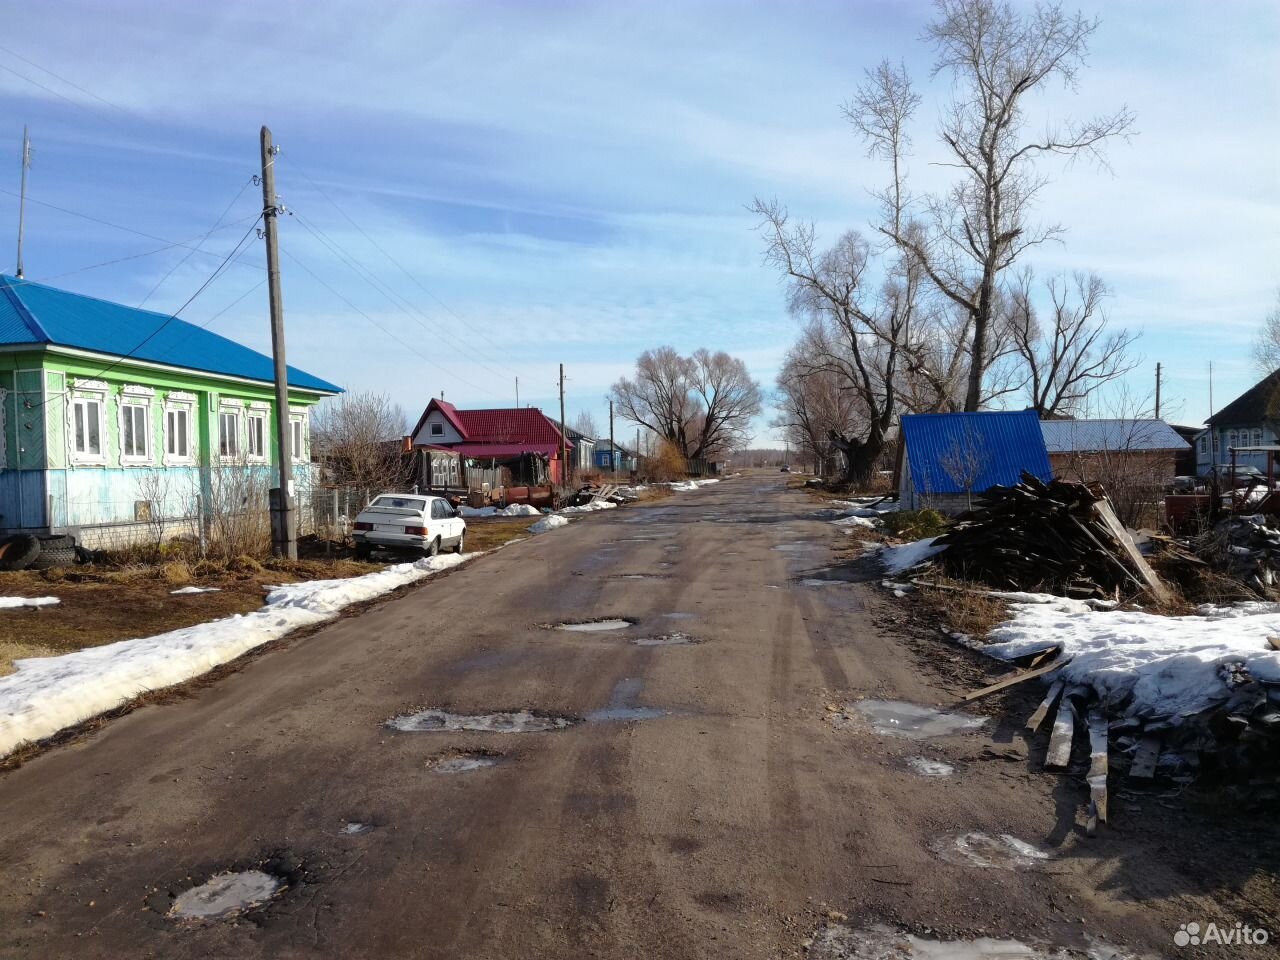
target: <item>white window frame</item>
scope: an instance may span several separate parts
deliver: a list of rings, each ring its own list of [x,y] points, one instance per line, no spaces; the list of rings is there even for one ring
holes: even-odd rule
[[[290,423],[290,455],[294,463],[304,463],[309,462],[309,429],[308,410],[304,408],[291,407],[289,419]],[[297,433],[300,442],[295,444],[295,433]]]
[[[241,451],[244,447],[241,427],[245,414],[243,404],[224,400],[219,405],[217,413],[217,456],[220,461],[236,462],[241,456]],[[236,425],[234,435],[235,449],[229,452],[223,450],[225,436],[223,426],[223,420],[224,416],[234,416]]]
[[[75,380],[72,387],[70,401],[67,405],[67,436],[68,462],[74,465],[106,465],[109,461],[109,439],[107,431],[107,408],[109,392],[105,380]],[[97,403],[97,424],[99,443],[99,453],[76,450],[76,412],[80,404]],[[85,420],[86,438],[89,423]]]
[[[164,419],[162,432],[163,438],[163,464],[168,465],[192,465],[195,461],[195,438],[194,433],[196,418],[195,414],[197,398],[195,394],[176,391],[172,391],[166,396],[163,406]],[[179,412],[185,417],[186,425],[185,435],[186,443],[186,453],[170,453],[171,437],[170,416]]]
[[[257,463],[266,463],[269,459],[269,455],[271,439],[270,412],[270,405],[262,402],[253,402],[245,412],[244,419],[245,451],[247,461]],[[261,446],[259,451],[255,452],[252,448],[251,439],[253,435],[251,424],[252,420],[259,420],[262,426],[261,433]]]
[[[154,388],[135,385],[124,385],[117,406],[117,422],[119,440],[120,460],[122,465],[148,465],[154,463],[155,456],[152,405],[155,394]],[[131,408],[141,408],[144,429],[143,438],[144,451],[141,455],[127,453],[125,446],[125,424]]]
[[[430,437],[443,437],[445,433],[444,425],[443,422],[433,420],[429,424],[429,433]]]

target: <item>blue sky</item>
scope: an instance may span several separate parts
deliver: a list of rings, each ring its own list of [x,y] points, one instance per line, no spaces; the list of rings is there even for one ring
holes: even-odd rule
[[[926,92],[910,174],[921,188],[939,180],[933,131],[944,85],[929,78],[930,51],[918,39],[931,7],[917,2],[277,3],[54,2],[9,21],[0,44],[0,143],[0,236],[14,237],[21,123],[30,124],[34,147],[29,197],[157,238],[128,233],[32,202],[27,208],[26,277],[126,303],[150,307],[174,311],[201,285],[258,211],[261,193],[246,184],[258,165],[258,126],[267,122],[281,146],[277,190],[296,215],[281,222],[289,361],[349,388],[388,392],[413,417],[434,394],[468,406],[512,404],[518,376],[521,400],[554,411],[557,363],[566,363],[569,415],[589,409],[603,428],[606,389],[649,346],[725,349],[741,357],[768,387],[795,332],[778,278],[761,264],[761,240],[745,207],[755,195],[780,198],[829,239],[874,217],[867,191],[884,179],[838,112],[867,69],[886,56],[904,60]],[[1145,2],[1081,5],[1103,19],[1076,93],[1053,89],[1041,102],[1045,117],[1080,116],[1130,105],[1140,135],[1111,149],[1111,170],[1047,163],[1041,218],[1068,226],[1065,244],[1036,252],[1039,270],[1094,269],[1112,285],[1111,322],[1144,332],[1133,392],[1149,392],[1156,360],[1164,362],[1169,416],[1196,423],[1209,412],[1208,361],[1218,407],[1255,379],[1248,346],[1279,287],[1280,7],[1271,2]],[[270,347],[260,242],[181,315],[262,350]],[[134,256],[204,235],[231,203],[225,222],[188,260],[183,247]]]

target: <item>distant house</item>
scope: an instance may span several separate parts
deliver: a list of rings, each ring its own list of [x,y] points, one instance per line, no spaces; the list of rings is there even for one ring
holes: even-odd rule
[[[570,426],[565,425],[565,433],[570,443],[569,448],[571,468],[574,473],[588,472],[594,469],[594,453],[597,441]]]
[[[432,398],[409,437],[412,450],[437,448],[456,454],[461,464],[461,482],[467,486],[470,471],[487,469],[492,472],[491,485],[541,485],[562,483],[567,476],[561,464],[562,436],[556,424],[537,409],[533,407],[465,410],[443,400]]]
[[[1177,473],[1176,461],[1179,454],[1189,449],[1189,444],[1174,428],[1162,420],[1147,418],[1076,420],[1048,420],[1040,423],[1053,474],[1058,478],[1081,482],[1113,477],[1122,472],[1141,476],[1152,484],[1172,479]]]
[[[901,418],[897,481],[902,509],[933,508],[952,515],[970,508],[974,497],[994,486],[1017,484],[1023,470],[1045,481],[1053,478],[1039,419],[1033,410],[965,413],[908,415]]]
[[[278,454],[274,440],[274,370],[271,358],[186,321],[7,276],[0,276],[0,534],[70,532],[90,547],[115,546],[145,538],[194,532],[197,517],[223,505],[241,512],[249,496],[265,512],[267,488],[275,485]],[[292,367],[288,369],[292,468],[296,493],[302,501],[315,473],[310,460],[309,411],[320,399],[341,392],[334,384]]]
[[[1231,448],[1277,444],[1280,440],[1280,371],[1274,371],[1206,420],[1207,428],[1196,440],[1196,462],[1198,475],[1208,475],[1214,463],[1225,464],[1231,462]],[[1255,467],[1262,471],[1267,470],[1266,453],[1236,455],[1237,464]]]
[[[611,447],[608,439],[598,441],[594,456],[596,469],[607,472],[613,472],[629,474],[637,470],[638,465],[636,455],[619,445],[615,444]]]

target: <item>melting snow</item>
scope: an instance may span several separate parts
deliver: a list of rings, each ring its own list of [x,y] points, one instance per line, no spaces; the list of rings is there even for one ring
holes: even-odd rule
[[[918,565],[943,551],[946,546],[934,546],[936,536],[898,545],[884,546],[880,549],[879,558],[889,574],[898,574]]]
[[[580,505],[563,507],[559,512],[561,514],[579,514],[611,509],[615,509],[617,505],[609,501],[596,499]]]
[[[814,936],[807,955],[814,960],[1077,960],[1136,960],[1136,955],[1122,951],[1090,937],[1090,947],[1086,952],[1057,947],[1035,947],[1016,940],[981,937],[970,940],[943,941],[919,937],[885,925],[876,925],[863,929],[855,930],[843,924],[833,924],[818,931]]]
[[[701,480],[689,480],[670,484],[670,489],[674,491],[686,492],[696,490],[703,486],[721,482],[717,479],[705,479]]]
[[[0,609],[6,609],[24,607],[36,607],[59,604],[60,600],[56,597],[0,597]]]
[[[220,588],[212,587],[201,587],[192,585],[170,591],[171,595],[188,595],[201,594],[215,592],[220,592]]]
[[[531,533],[540,534],[568,525],[570,521],[566,517],[555,515],[548,515],[533,524],[528,528]]]
[[[1243,662],[1253,677],[1268,682],[1280,682],[1280,652],[1269,647],[1268,637],[1280,635],[1280,604],[1254,602],[1225,607],[1204,606],[1197,615],[1176,617],[1131,610],[1093,610],[1087,603],[1043,594],[1011,606],[1012,619],[993,630],[984,652],[1006,660],[1059,643],[1070,661],[1059,674],[1070,682],[1090,685],[1101,697],[1119,705],[1128,701],[1127,716],[1172,717],[1204,710],[1227,698],[1230,692],[1219,676],[1220,666]]]
[[[464,505],[458,508],[459,515],[465,518],[479,518],[499,516],[506,517],[537,516],[541,513],[537,508],[527,504],[510,504],[504,508],[490,507],[475,508]]]
[[[37,740],[117,706],[139,694],[189,680],[260,645],[278,639],[296,629],[330,620],[351,603],[369,600],[475,557],[479,553],[439,556],[390,566],[380,571],[355,578],[314,581],[275,587],[260,610],[143,638],[121,641],[60,656],[15,661],[16,672],[0,679],[0,757],[25,741]]]
[[[940,837],[930,843],[930,848],[944,861],[975,867],[1010,869],[1036,867],[1053,856],[1033,845],[1008,834],[1001,834],[994,838],[980,831]]]

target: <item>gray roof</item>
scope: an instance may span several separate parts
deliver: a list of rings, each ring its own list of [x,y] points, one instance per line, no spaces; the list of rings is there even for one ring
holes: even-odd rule
[[[1047,451],[1051,454],[1076,452],[1184,450],[1190,446],[1169,424],[1157,419],[1105,419],[1101,420],[1064,420],[1042,421],[1041,426]]]

